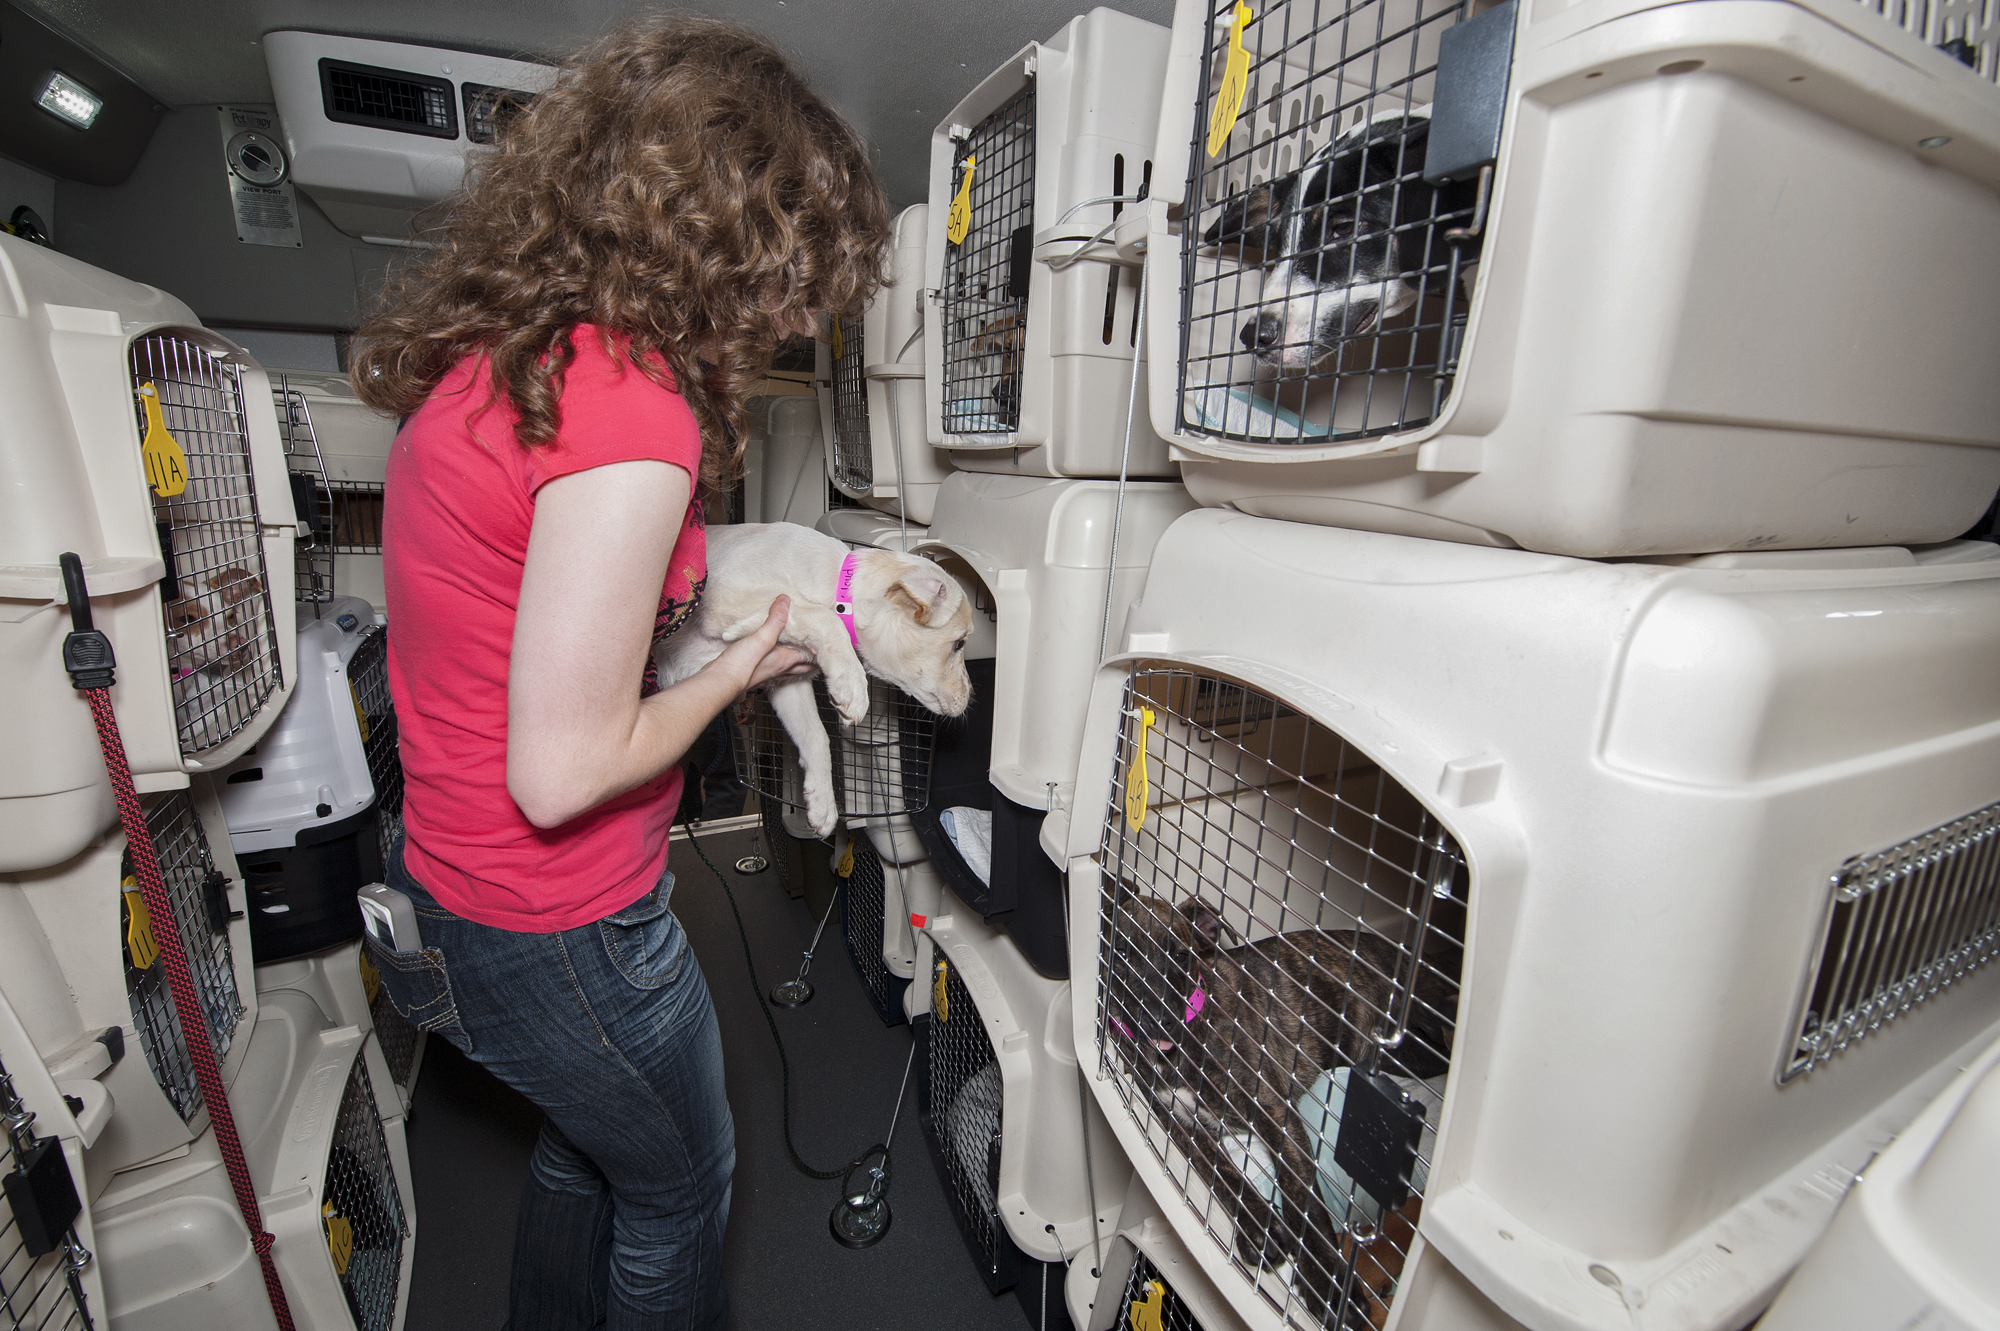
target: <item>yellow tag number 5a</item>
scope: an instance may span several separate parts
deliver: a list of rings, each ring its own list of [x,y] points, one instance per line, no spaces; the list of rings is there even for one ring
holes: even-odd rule
[[[947,226],[947,238],[950,244],[959,245],[963,243],[970,229],[971,215],[970,191],[975,167],[975,158],[968,156],[963,163],[964,173],[960,186],[949,207]]]

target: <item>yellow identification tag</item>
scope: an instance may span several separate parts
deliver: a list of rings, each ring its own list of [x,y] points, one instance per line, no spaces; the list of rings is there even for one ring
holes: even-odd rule
[[[158,496],[171,498],[183,494],[188,478],[186,453],[165,426],[156,386],[149,381],[140,385],[137,391],[148,423],[142,440],[142,453],[147,481]]]
[[[359,955],[359,970],[366,1000],[372,1006],[378,994],[381,981],[380,975],[364,948]]]
[[[351,1222],[336,1213],[332,1202],[327,1202],[323,1208],[328,1250],[337,1274],[344,1277],[347,1272],[353,1253],[354,1242]]]
[[[1148,771],[1148,739],[1150,730],[1156,723],[1155,712],[1149,708],[1140,708],[1141,726],[1135,759],[1127,771],[1126,783],[1125,816],[1132,831],[1137,832],[1143,826],[1147,813],[1150,794]]]
[[[368,718],[358,696],[358,691],[352,680],[349,681],[350,694],[356,717],[362,742],[366,743],[370,739],[371,728]]]
[[[974,174],[975,158],[967,157],[964,163],[964,175],[960,186],[949,207],[947,229],[947,240],[954,245],[962,244],[970,230],[971,214],[970,191]]]
[[[940,960],[934,967],[933,997],[933,1010],[939,1023],[949,1022],[949,1011],[947,987],[948,964]]]
[[[831,340],[832,354],[836,363],[843,357],[843,337],[840,319],[836,316],[831,319]]]
[[[132,969],[143,972],[151,969],[159,957],[159,949],[153,933],[149,914],[135,877],[127,876],[121,884],[125,900],[127,919],[126,939],[128,959]]]
[[[837,863],[834,870],[837,876],[843,879],[850,877],[853,872],[855,860],[853,842],[850,838],[843,846]]]
[[[1163,1307],[1164,1297],[1164,1287],[1161,1281],[1149,1281],[1146,1286],[1146,1295],[1144,1299],[1132,1302],[1129,1309],[1129,1324],[1132,1331],[1164,1331]]]
[[[1232,17],[1224,70],[1211,115],[1206,143],[1206,153],[1211,158],[1218,155],[1228,140],[1238,120],[1247,90],[1250,58],[1243,45],[1244,30],[1254,16],[1250,7],[1239,0]]]

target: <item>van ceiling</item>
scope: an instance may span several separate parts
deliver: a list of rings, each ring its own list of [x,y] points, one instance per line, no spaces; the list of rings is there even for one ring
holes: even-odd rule
[[[641,7],[612,0],[463,0],[450,4],[412,4],[405,0],[16,0],[172,107],[204,103],[271,103],[272,94],[259,39],[270,30],[297,29],[409,42],[519,58],[556,60]],[[927,189],[929,132],[983,77],[1029,42],[1048,39],[1064,22],[1094,6],[1074,0],[773,0],[707,0],[700,11],[742,22],[770,38],[790,54],[802,72],[877,148],[883,182],[896,206],[922,201]],[[1173,0],[1121,0],[1110,7],[1164,25],[1171,24]]]

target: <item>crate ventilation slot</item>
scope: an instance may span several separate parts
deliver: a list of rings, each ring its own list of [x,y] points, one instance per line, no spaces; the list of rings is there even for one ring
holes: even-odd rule
[[[1791,1051],[1779,1078],[1781,1083],[1810,1071],[1993,960],[2000,951],[2000,802],[1884,850],[1848,860],[1832,878],[1824,928],[1813,963],[1802,986]]]

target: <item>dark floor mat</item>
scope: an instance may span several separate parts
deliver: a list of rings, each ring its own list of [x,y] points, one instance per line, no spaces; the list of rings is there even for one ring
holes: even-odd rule
[[[685,841],[675,841],[670,857],[678,879],[672,903],[703,966],[721,1025],[738,1154],[725,1261],[735,1331],[927,1331],[939,1327],[1017,1331],[1024,1325],[1019,1303],[990,1296],[967,1259],[917,1130],[913,1085],[897,1131],[892,1230],[876,1247],[858,1252],[836,1246],[826,1228],[838,1184],[806,1179],[787,1162],[779,1122],[780,1062],[745,975],[743,953],[725,895]],[[418,1244],[407,1331],[498,1331],[505,1319],[507,1275],[520,1185],[541,1119],[537,1110],[440,1040],[432,1040],[418,1089],[410,1141],[418,1204]],[[809,1164],[830,1169],[885,1133],[911,1044],[908,1027],[884,1028],[831,927],[811,969],[816,998],[804,1007],[776,1012],[792,1065],[794,1137]],[[815,925],[803,902],[788,899],[768,873],[731,876],[764,988],[794,974]],[[711,833],[702,848],[725,873],[750,847],[752,832]]]

